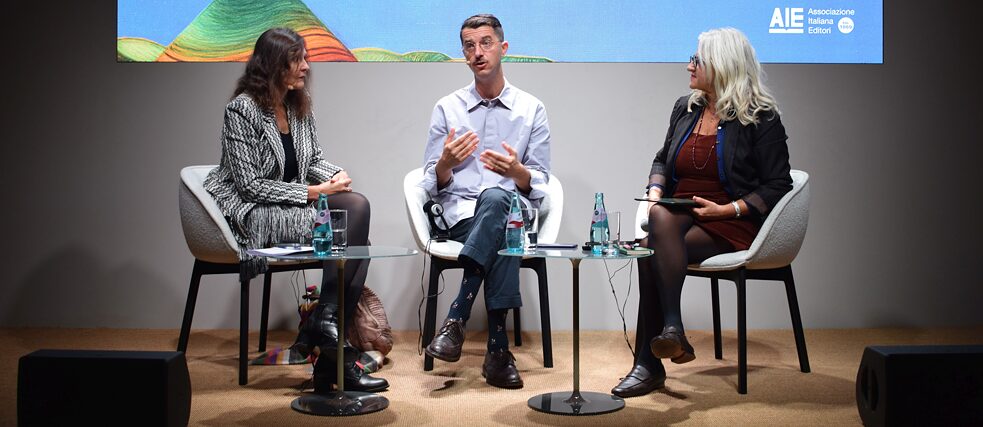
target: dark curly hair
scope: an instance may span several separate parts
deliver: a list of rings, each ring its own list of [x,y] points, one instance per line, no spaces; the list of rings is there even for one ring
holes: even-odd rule
[[[250,95],[259,106],[265,110],[272,112],[278,103],[282,102],[289,106],[298,117],[303,117],[310,113],[311,102],[306,90],[288,90],[284,85],[285,78],[291,70],[292,64],[302,59],[305,48],[304,39],[293,30],[286,28],[271,28],[263,33],[257,40],[253,52],[248,61],[243,75],[239,79],[233,97],[243,93]],[[306,79],[310,80],[310,73]]]

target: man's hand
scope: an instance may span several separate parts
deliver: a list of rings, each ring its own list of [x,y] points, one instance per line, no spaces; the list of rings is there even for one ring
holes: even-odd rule
[[[448,133],[443,150],[436,166],[438,170],[443,169],[448,171],[460,164],[470,156],[471,156],[478,146],[479,140],[476,134],[470,130],[463,135],[455,139],[455,129],[452,128]]]
[[[451,128],[445,141],[441,156],[436,163],[435,168],[439,188],[445,187],[450,181],[452,175],[451,170],[460,164],[473,154],[477,147],[479,142],[477,134],[470,130],[463,135],[455,139],[455,129]]]
[[[531,190],[531,176],[528,170],[519,160],[516,151],[509,145],[504,140],[501,144],[508,154],[502,154],[492,150],[484,150],[481,154],[479,160],[483,163],[485,168],[513,180],[520,191],[528,194]]]
[[[518,161],[516,151],[504,141],[501,144],[507,153],[506,155],[492,150],[484,150],[481,154],[479,160],[484,164],[485,168],[501,175],[515,180],[521,176],[522,172],[526,171],[525,167],[522,163]]]

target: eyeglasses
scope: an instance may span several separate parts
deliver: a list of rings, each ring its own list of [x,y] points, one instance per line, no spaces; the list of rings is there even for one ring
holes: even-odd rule
[[[490,37],[486,37],[477,44],[471,41],[467,41],[463,43],[462,49],[465,53],[470,54],[474,53],[477,46],[481,46],[480,47],[482,51],[488,51],[493,47],[496,42],[491,39]]]
[[[695,67],[700,67],[701,65],[701,60],[699,56],[697,55],[693,55],[689,57],[689,63],[693,63]]]

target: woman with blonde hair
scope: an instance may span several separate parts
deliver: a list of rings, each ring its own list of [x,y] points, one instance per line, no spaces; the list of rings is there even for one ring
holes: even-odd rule
[[[753,48],[744,34],[732,27],[707,31],[699,35],[697,52],[688,63],[690,94],[680,97],[673,107],[666,136],[652,164],[646,188],[650,201],[666,197],[692,199],[697,207],[677,208],[651,203],[648,214],[648,235],[642,242],[657,255],[639,260],[639,309],[636,336],[636,353],[633,368],[611,392],[622,397],[640,396],[663,387],[666,375],[661,359],[669,359],[675,363],[687,363],[696,357],[685,335],[680,311],[680,297],[688,263],[697,263],[717,254],[748,249],[769,211],[792,186],[785,129],[781,122],[776,101],[762,82],[764,75]]]

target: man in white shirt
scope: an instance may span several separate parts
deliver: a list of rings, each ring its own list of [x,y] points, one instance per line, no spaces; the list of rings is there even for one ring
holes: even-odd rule
[[[506,314],[510,308],[522,306],[519,288],[520,257],[497,256],[497,251],[504,248],[504,232],[512,191],[518,191],[524,204],[538,207],[544,196],[549,176],[550,136],[545,107],[537,98],[513,86],[505,79],[501,61],[509,47],[499,20],[491,15],[474,15],[462,24],[460,35],[464,56],[474,76],[473,83],[439,100],[433,110],[425,156],[424,178],[421,185],[435,201],[443,206],[450,237],[464,245],[458,260],[465,269],[460,291],[436,337],[427,345],[426,354],[438,359],[451,362],[459,360],[464,340],[464,327],[481,283],[485,282],[484,294],[489,323],[488,351],[481,372],[490,385],[505,388],[521,388],[523,383],[510,352],[505,327]]]

